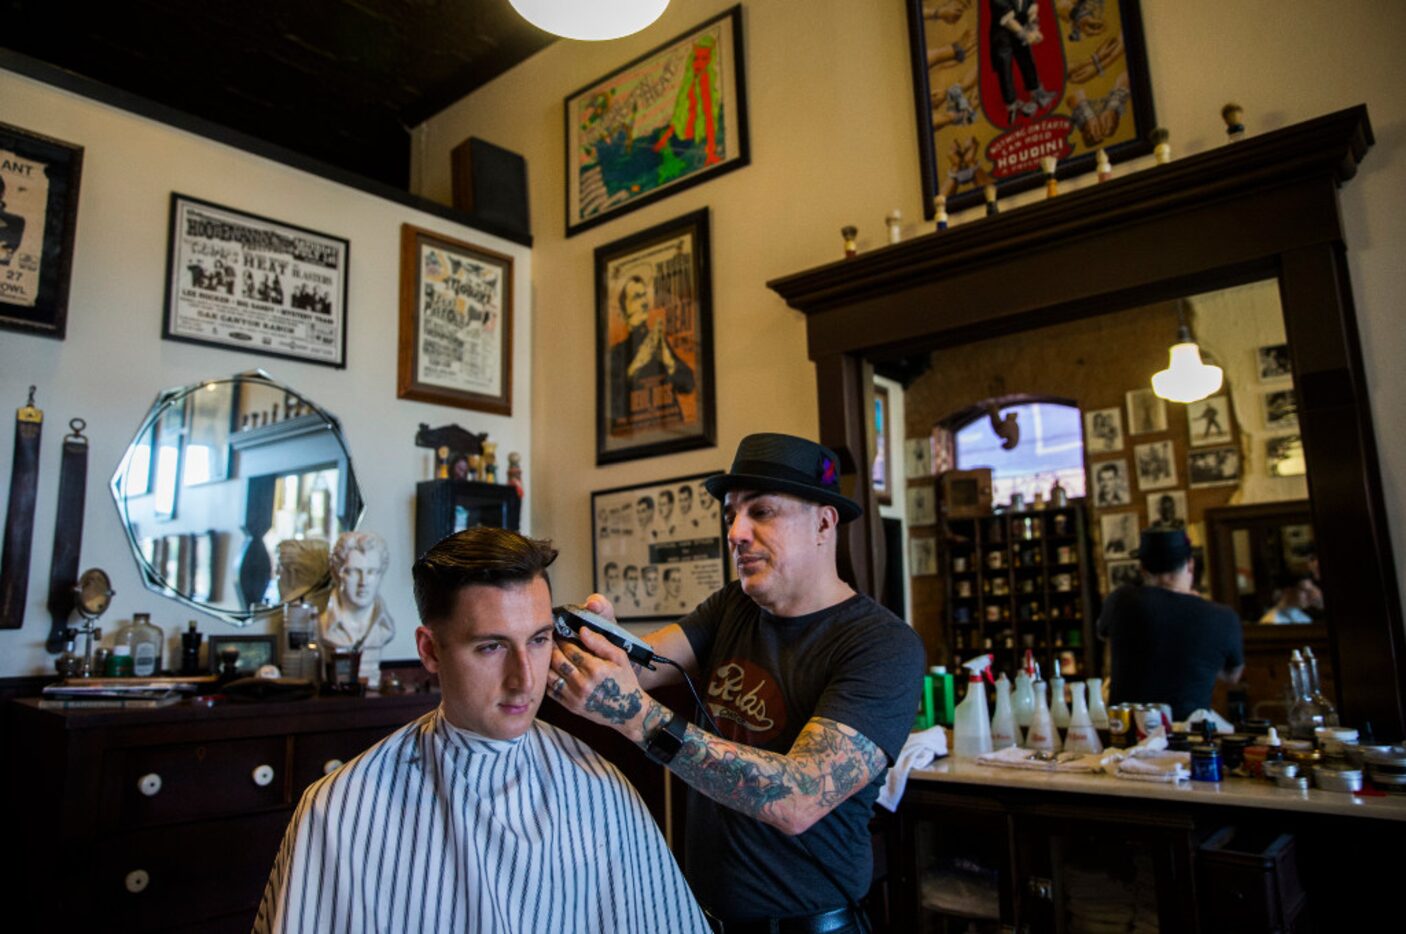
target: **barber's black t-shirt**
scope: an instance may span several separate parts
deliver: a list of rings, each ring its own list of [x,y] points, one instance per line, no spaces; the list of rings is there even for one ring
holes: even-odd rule
[[[858,595],[828,609],[801,617],[781,618],[761,610],[734,582],[711,596],[681,623],[706,681],[705,700],[725,739],[785,754],[809,718],[824,717],[853,728],[883,750],[892,764],[913,726],[924,665],[924,648],[909,625],[867,597]],[[867,891],[873,870],[868,821],[883,778],[882,774],[796,838],[690,790],[688,801],[686,875],[699,901],[719,918],[734,921],[803,916],[858,901]]]
[[[1197,709],[1209,708],[1218,673],[1244,665],[1241,622],[1234,610],[1192,594],[1179,593],[1154,585],[1124,585],[1114,590],[1105,603],[1098,622],[1098,635],[1112,639],[1111,702],[1170,703],[1175,719],[1182,720]]]

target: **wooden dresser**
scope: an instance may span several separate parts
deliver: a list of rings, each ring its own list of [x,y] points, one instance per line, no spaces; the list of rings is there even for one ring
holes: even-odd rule
[[[10,703],[10,809],[18,821],[10,852],[20,860],[21,918],[31,915],[18,929],[137,931],[248,931],[284,830],[303,790],[316,779],[438,703],[438,695],[421,693],[387,697],[323,698],[293,702],[227,703],[211,708],[182,705],[152,710],[53,711],[40,709],[32,698]]]

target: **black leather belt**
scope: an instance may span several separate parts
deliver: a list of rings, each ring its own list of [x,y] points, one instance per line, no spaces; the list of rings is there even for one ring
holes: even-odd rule
[[[35,386],[29,386],[28,403],[17,411],[10,491],[5,523],[3,552],[0,556],[0,629],[18,629],[22,627],[25,611],[39,466],[39,451],[43,414],[34,404]]]
[[[827,934],[852,927],[856,930],[864,931],[854,910],[848,906],[806,916],[733,922],[726,922],[705,911],[706,917],[715,934]]]

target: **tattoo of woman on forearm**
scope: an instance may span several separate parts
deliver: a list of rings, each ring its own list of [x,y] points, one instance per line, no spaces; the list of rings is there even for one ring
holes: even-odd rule
[[[614,678],[606,678],[592,692],[585,702],[585,709],[600,716],[609,722],[619,724],[627,722],[640,712],[642,703],[639,691],[633,691],[628,694],[622,694]]]

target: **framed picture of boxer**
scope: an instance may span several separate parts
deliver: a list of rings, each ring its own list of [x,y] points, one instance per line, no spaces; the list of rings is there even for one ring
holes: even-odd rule
[[[595,249],[597,410],[597,465],[716,445],[709,214],[705,208]]]
[[[1152,152],[1151,131],[1156,125],[1138,1],[1130,0],[907,0],[911,57],[926,218],[935,217],[934,198],[943,194],[949,211],[982,203],[984,188],[994,185],[1000,197],[1042,184],[1041,159],[1057,159],[1056,177],[1065,178],[1093,171],[1099,149],[1114,163]]]
[[[0,327],[63,340],[66,332],[66,317],[84,148],[0,122]]]

